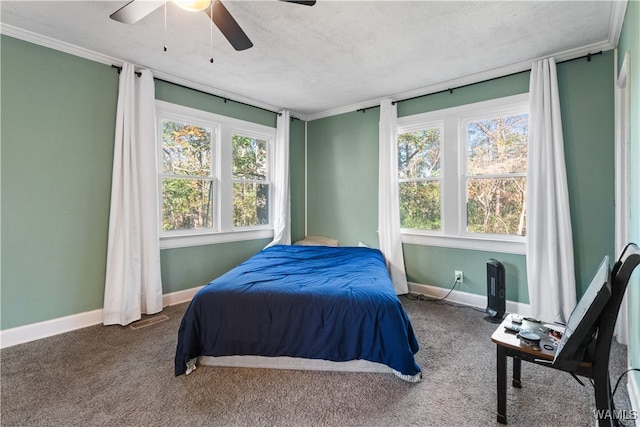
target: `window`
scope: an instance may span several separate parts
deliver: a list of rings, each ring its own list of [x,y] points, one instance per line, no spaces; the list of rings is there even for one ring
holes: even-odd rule
[[[442,130],[441,126],[427,126],[398,134],[398,172],[399,184],[401,228],[407,228],[425,230],[441,230],[441,140]]]
[[[404,242],[410,243],[518,253],[524,253],[524,237],[526,233],[526,178],[528,122],[528,95],[526,94],[399,118],[397,143],[401,225]]]
[[[234,134],[232,138],[233,152],[233,166],[232,170],[233,180],[234,211],[233,222],[235,227],[242,227],[269,224],[269,201],[268,162],[268,142],[258,137],[246,136]]]
[[[215,151],[211,141],[216,141],[216,129],[209,127],[202,127],[192,124],[181,123],[174,120],[165,118],[161,121],[162,131],[162,170],[161,174],[162,188],[162,231],[208,229],[213,229],[214,176],[213,161]]]
[[[161,248],[178,247],[221,242],[272,237],[273,233],[270,220],[271,185],[270,180],[270,150],[275,137],[275,128],[238,120],[157,100],[159,181],[161,226]]]
[[[466,145],[465,149],[466,169],[463,177],[466,194],[466,232],[477,233],[525,236],[525,206],[527,155],[528,114],[517,114],[464,122]]]

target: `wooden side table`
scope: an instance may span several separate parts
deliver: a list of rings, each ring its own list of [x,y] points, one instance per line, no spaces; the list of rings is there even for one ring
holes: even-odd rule
[[[505,329],[505,325],[512,325],[511,316],[509,314],[492,335],[491,340],[496,344],[497,352],[497,422],[507,424],[506,410],[507,394],[507,357],[511,357],[513,361],[513,374],[512,387],[521,388],[521,361],[524,360],[529,362],[551,367],[556,351],[556,345],[547,333],[541,331],[542,323],[523,320],[521,327],[535,333],[541,337],[539,347],[533,347],[522,344],[516,333]],[[591,365],[583,362],[582,367],[588,367]]]

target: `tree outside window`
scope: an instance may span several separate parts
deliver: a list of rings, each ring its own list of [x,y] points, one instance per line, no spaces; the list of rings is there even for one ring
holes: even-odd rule
[[[397,142],[398,148],[398,169],[401,227],[405,228],[425,230],[440,230],[441,226],[441,132],[441,127],[432,127],[399,134]]]
[[[211,146],[213,129],[206,128],[170,120],[162,120],[162,231],[197,229],[211,228],[213,224],[213,202],[214,198],[213,189],[212,151]]]
[[[232,168],[233,188],[233,223],[235,227],[243,227],[269,224],[269,193],[268,170],[268,141],[263,139],[235,134],[232,137],[233,164]]]
[[[526,232],[526,185],[528,118],[527,114],[514,115],[467,122],[466,127],[467,152],[466,157],[466,169],[467,231],[471,233],[483,233],[524,236]]]

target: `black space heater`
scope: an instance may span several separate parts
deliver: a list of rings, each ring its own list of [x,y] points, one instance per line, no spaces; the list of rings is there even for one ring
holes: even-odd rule
[[[485,311],[487,315],[484,319],[493,323],[498,323],[502,322],[506,309],[505,286],[505,270],[502,263],[494,259],[489,259],[487,263],[487,299],[488,297],[487,307]]]

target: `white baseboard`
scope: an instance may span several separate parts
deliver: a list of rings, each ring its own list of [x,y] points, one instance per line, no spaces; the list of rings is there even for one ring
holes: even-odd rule
[[[0,348],[7,348],[16,345],[52,336],[94,325],[98,324],[102,322],[102,309],[91,311],[49,320],[0,331]]]
[[[163,307],[171,306],[190,301],[193,297],[203,286],[192,288],[163,295]]]
[[[0,348],[5,348],[32,341],[95,325],[102,323],[102,309],[98,309],[86,312],[67,316],[0,331]],[[198,290],[203,287],[196,287],[163,295],[163,307],[174,305],[185,302],[190,301]]]
[[[454,290],[447,296],[446,300],[452,303],[485,309],[487,305],[487,296],[479,295],[461,291]],[[410,293],[420,294],[436,299],[445,297],[449,293],[448,289],[427,285],[410,282],[408,284]],[[509,313],[517,313],[524,316],[531,316],[531,309],[529,304],[512,301],[506,301],[506,311]]]

